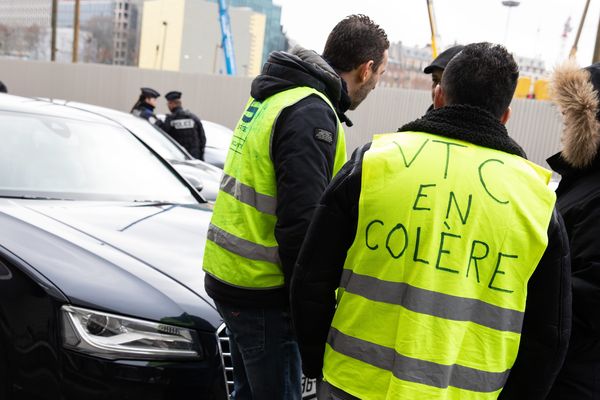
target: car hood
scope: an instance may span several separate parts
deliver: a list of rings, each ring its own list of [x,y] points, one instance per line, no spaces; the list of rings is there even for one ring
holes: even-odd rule
[[[13,234],[14,239],[3,239],[2,244],[22,258],[52,282],[73,301],[73,297],[84,303],[91,297],[98,297],[92,293],[86,294],[84,290],[94,291],[96,286],[123,285],[135,293],[123,293],[115,288],[113,296],[154,296],[159,292],[181,307],[181,312],[185,314],[194,303],[205,303],[212,308],[213,304],[204,289],[204,275],[202,268],[204,245],[213,207],[209,204],[178,205],[174,204],[68,201],[0,199],[0,212],[7,220],[3,230],[16,226],[21,228],[7,230],[8,235]],[[47,248],[65,247],[69,253],[39,255],[48,252],[43,244],[30,243],[31,253],[26,252],[27,248],[18,237],[28,235],[33,242],[39,236],[36,232],[42,231],[49,238],[60,238],[61,246],[52,245]],[[85,268],[86,273],[94,269],[94,282],[89,282],[89,274],[83,280],[74,275]],[[61,258],[64,266],[56,265],[54,258]],[[91,300],[92,305],[104,302],[96,298]],[[144,313],[132,309],[130,314],[139,315]],[[103,308],[117,309],[121,306],[108,306]],[[71,267],[79,259],[79,266]],[[164,310],[161,315],[171,311]]]

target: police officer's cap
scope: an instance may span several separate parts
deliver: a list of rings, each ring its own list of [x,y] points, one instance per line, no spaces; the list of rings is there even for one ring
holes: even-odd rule
[[[426,67],[423,72],[426,74],[430,74],[433,73],[434,69],[437,68],[444,70],[451,59],[455,56],[461,51],[463,50],[464,46],[462,45],[458,45],[451,47],[446,50],[440,54],[439,54],[437,58],[433,60],[431,64]]]
[[[142,95],[149,98],[156,98],[160,97],[160,93],[155,90],[151,88],[146,87],[142,87],[141,90]]]
[[[165,98],[169,101],[178,100],[181,98],[182,94],[181,92],[177,91],[169,91],[165,96]]]

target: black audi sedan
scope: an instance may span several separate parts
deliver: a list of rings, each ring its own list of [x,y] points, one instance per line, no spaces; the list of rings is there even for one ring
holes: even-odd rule
[[[221,318],[204,292],[201,263],[211,207],[167,162],[120,125],[94,114],[46,102],[0,94],[0,399],[226,399],[228,395],[229,363]]]

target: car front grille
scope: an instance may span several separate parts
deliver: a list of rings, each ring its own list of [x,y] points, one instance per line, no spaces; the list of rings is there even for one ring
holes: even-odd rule
[[[228,398],[230,398],[232,392],[234,387],[233,374],[233,362],[232,362],[229,338],[227,334],[225,324],[223,324],[218,328],[217,332],[219,348],[221,359],[222,364],[224,368],[224,376],[226,389]]]

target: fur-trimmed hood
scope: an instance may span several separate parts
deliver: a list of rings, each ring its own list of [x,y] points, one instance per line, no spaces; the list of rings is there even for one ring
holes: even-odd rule
[[[579,68],[574,62],[569,61],[556,68],[550,83],[550,97],[559,108],[563,115],[564,125],[561,141],[563,146],[561,157],[566,163],[575,168],[582,169],[591,165],[597,156],[600,144],[600,123],[597,118],[600,110],[598,92],[591,73],[596,73],[596,65],[583,69]]]

